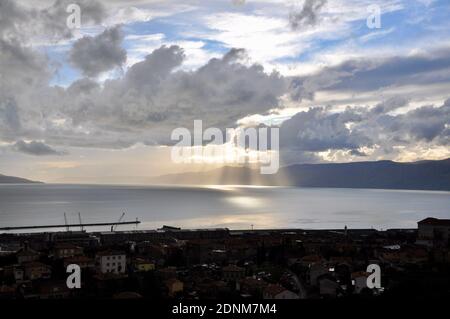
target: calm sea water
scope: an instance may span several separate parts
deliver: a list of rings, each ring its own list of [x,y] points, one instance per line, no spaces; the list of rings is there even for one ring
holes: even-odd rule
[[[78,212],[81,212],[83,222],[112,222],[118,220],[123,211],[127,213],[125,219],[130,220],[137,218],[142,221],[138,229],[155,229],[167,224],[186,228],[227,227],[234,229],[265,228],[341,228],[345,226],[359,228],[414,228],[420,219],[430,216],[450,219],[450,192],[382,190],[307,188],[214,186],[210,187],[168,187],[64,185],[0,185],[0,227],[32,225],[64,224],[64,211],[71,223],[78,223]],[[133,229],[135,226],[121,226],[117,229]]]

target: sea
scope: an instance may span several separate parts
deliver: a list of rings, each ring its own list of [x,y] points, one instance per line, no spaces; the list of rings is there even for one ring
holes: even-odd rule
[[[216,185],[206,186],[137,186],[103,185],[17,184],[12,185],[0,185],[0,227],[58,225],[65,224],[65,215],[69,224],[84,223],[100,223],[117,222],[124,212],[123,221],[142,221],[139,225],[118,225],[117,230],[156,229],[165,225],[186,228],[273,229],[287,229],[291,228],[316,229],[371,228],[382,230],[392,228],[416,228],[419,220],[427,217],[450,218],[450,192],[438,191],[362,189],[311,188]],[[109,227],[89,228],[94,231],[109,230]]]

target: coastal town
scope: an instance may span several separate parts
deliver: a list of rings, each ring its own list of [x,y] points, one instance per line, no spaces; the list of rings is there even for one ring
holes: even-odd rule
[[[230,299],[234,300],[364,298],[407,296],[416,297],[445,296],[450,295],[450,220],[427,218],[418,222],[418,229],[391,229],[387,230],[361,229],[308,230],[296,229],[272,230],[184,229],[167,226],[154,230],[88,232],[84,230],[32,233],[0,233],[0,299],[59,299],[78,298],[133,299],[140,298],[182,300]],[[67,285],[68,265],[77,265],[81,271],[80,287],[72,288]],[[368,287],[367,278],[372,274],[366,270],[368,265],[379,265],[381,273],[381,287]]]

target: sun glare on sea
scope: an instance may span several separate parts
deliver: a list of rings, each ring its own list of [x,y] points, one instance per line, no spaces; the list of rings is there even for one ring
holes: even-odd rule
[[[263,207],[263,201],[262,199],[249,196],[231,196],[226,198],[226,201],[240,208],[254,208]]]

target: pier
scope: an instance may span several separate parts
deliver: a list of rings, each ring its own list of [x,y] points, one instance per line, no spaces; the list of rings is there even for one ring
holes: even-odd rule
[[[134,221],[123,221],[119,222],[101,223],[87,223],[67,224],[51,225],[29,226],[24,226],[4,227],[0,227],[0,231],[13,231],[18,230],[35,229],[58,228],[65,228],[69,229],[72,228],[76,228],[83,227],[81,228],[90,227],[111,226],[115,227],[118,225],[137,225],[141,223],[138,219]]]

